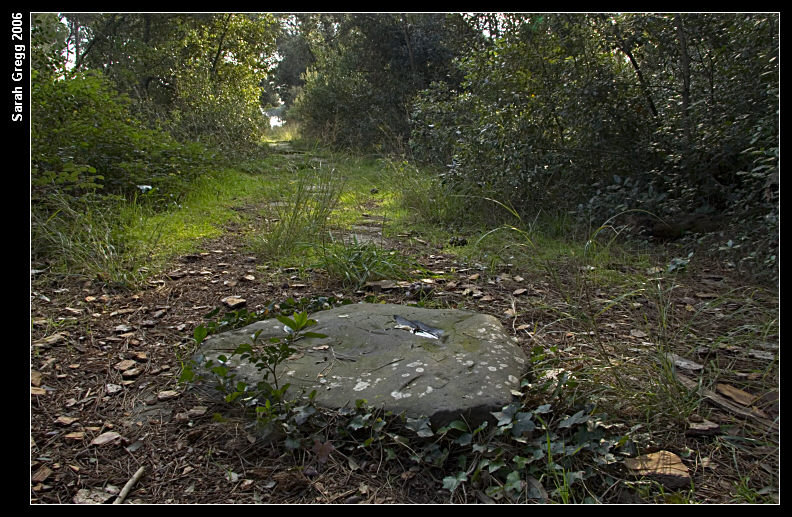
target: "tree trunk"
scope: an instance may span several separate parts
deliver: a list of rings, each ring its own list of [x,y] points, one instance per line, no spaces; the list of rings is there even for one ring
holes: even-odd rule
[[[658,112],[651,96],[648,84],[643,75],[640,67],[633,55],[630,49],[626,47],[625,43],[620,39],[618,43],[619,44],[619,48],[628,58],[635,71],[643,94],[646,100],[652,114],[654,118],[658,117]]]
[[[690,58],[687,44],[687,40],[681,15],[677,14],[674,18],[677,31],[679,46],[680,57],[679,57],[682,82],[682,113],[685,138],[685,144],[689,154],[693,148],[692,123],[690,109]]]
[[[233,14],[229,13],[226,18],[225,22],[225,26],[224,30],[219,39],[217,51],[215,55],[211,69],[211,75],[216,76],[217,74],[217,68],[222,52],[224,40],[229,28],[228,24],[229,24],[232,15]]]
[[[402,29],[405,39],[405,43],[407,48],[411,71],[412,80],[415,84],[416,80],[416,68],[414,60],[414,57],[410,40],[410,36],[408,30],[409,25],[405,15],[401,15],[401,23]]]

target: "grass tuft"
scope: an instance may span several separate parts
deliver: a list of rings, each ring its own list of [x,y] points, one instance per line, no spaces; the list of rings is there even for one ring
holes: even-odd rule
[[[336,241],[320,247],[318,266],[326,272],[331,283],[338,283],[345,287],[358,290],[364,286],[366,282],[386,279],[391,280],[406,280],[410,278],[410,272],[416,268],[415,263],[395,250],[389,250],[371,243],[361,243],[354,239],[350,242]]]
[[[253,235],[251,245],[255,253],[265,260],[276,262],[283,259],[295,257],[302,249],[315,245],[327,232],[329,217],[338,204],[344,188],[344,181],[331,166],[323,166],[320,161],[319,166],[307,165],[307,170],[292,164],[287,165],[291,177],[270,202],[267,212],[265,226]]]

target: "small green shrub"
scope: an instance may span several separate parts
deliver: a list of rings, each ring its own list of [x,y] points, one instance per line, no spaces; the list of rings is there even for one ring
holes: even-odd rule
[[[290,385],[280,383],[277,368],[284,361],[297,352],[293,345],[299,340],[305,337],[324,338],[324,334],[310,332],[305,330],[316,324],[316,320],[308,319],[308,312],[294,313],[293,318],[280,314],[274,316],[290,330],[285,338],[272,337],[267,343],[259,343],[260,330],[254,333],[249,343],[240,343],[230,356],[219,355],[216,362],[208,360],[200,366],[191,361],[184,365],[179,382],[194,382],[201,379],[202,375],[195,372],[199,368],[210,373],[214,379],[214,388],[220,392],[227,403],[239,403],[246,407],[253,407],[258,422],[267,425],[290,411],[293,404],[284,397]],[[235,355],[254,366],[263,374],[262,379],[252,386],[242,381],[236,380],[236,375],[229,366],[229,362]],[[202,325],[195,329],[193,337],[199,346],[209,333],[208,329]]]

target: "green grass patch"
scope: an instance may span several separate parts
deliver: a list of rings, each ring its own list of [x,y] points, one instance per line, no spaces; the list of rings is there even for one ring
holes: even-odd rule
[[[261,139],[262,143],[295,142],[299,140],[300,134],[300,127],[298,123],[294,122],[289,122],[280,126],[273,127],[266,131],[265,132]]]
[[[33,269],[42,268],[50,274],[80,277],[99,278],[110,284],[132,285],[141,281],[145,276],[146,256],[140,252],[135,240],[124,232],[124,224],[133,212],[143,212],[135,200],[128,201],[118,197],[99,197],[91,194],[78,198],[53,193],[47,200],[47,209],[36,206],[31,212],[31,256]]]
[[[272,185],[267,175],[254,175],[231,169],[224,169],[199,178],[194,182],[184,201],[165,212],[154,213],[137,210],[128,204],[122,214],[122,220],[126,221],[124,232],[132,239],[141,244],[142,250],[148,252],[155,264],[160,263],[170,257],[198,249],[203,240],[219,236],[223,231],[223,225],[232,221],[239,221],[242,216],[233,209],[272,194]]]
[[[130,199],[114,196],[91,195],[80,198],[55,195],[50,197],[48,210],[35,206],[31,213],[31,235],[33,264],[47,264],[47,270],[56,274],[98,278],[110,284],[131,286],[143,282],[149,275],[158,271],[171,257],[199,249],[204,240],[222,235],[224,224],[244,218],[234,208],[273,196],[278,174],[251,174],[235,169],[227,168],[207,173],[193,182],[183,199],[173,201],[163,210],[160,203],[155,208],[142,193]]]
[[[362,243],[353,240],[349,242],[334,242],[320,247],[318,251],[318,266],[325,271],[330,281],[351,289],[357,290],[364,286],[366,282],[386,279],[391,280],[406,280],[410,278],[410,272],[417,267],[416,263],[395,250],[391,250],[369,243]]]

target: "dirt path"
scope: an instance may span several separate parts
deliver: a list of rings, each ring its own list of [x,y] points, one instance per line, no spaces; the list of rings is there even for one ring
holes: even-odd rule
[[[180,370],[179,357],[186,357],[193,349],[192,331],[217,306],[229,311],[223,300],[229,297],[243,298],[248,311],[259,311],[276,301],[338,295],[318,277],[298,277],[296,271],[272,271],[257,269],[257,259],[246,252],[238,234],[231,232],[205,245],[205,252],[179,257],[168,270],[138,292],[110,291],[89,281],[34,286],[32,295],[31,426],[32,502],[65,503],[82,500],[109,498],[142,466],[146,471],[128,499],[148,503],[343,502],[350,499],[373,502],[424,502],[432,500],[434,489],[411,473],[409,487],[389,487],[384,476],[378,488],[372,476],[364,475],[370,489],[361,494],[353,473],[339,460],[338,465],[326,465],[323,473],[312,479],[295,470],[301,459],[254,440],[241,421],[213,422],[212,413],[228,409],[209,405],[176,385]],[[112,431],[120,436],[104,445],[92,445],[92,441]],[[404,298],[404,290],[377,291],[395,301]],[[365,293],[350,294],[355,302],[364,299]],[[432,254],[431,263],[436,267],[443,259]],[[335,467],[348,471],[338,476]]]
[[[368,460],[351,461],[344,453],[330,455],[328,462],[320,464],[302,449],[291,451],[260,441],[246,430],[244,420],[228,413],[227,407],[206,402],[176,384],[180,371],[179,357],[187,357],[193,348],[192,331],[229,296],[244,298],[247,310],[256,311],[288,298],[345,297],[358,302],[371,295],[388,302],[403,303],[417,291],[377,283],[358,293],[341,292],[338,286],[328,285],[318,273],[257,268],[257,260],[246,252],[239,234],[229,227],[229,233],[206,244],[205,252],[179,257],[168,270],[138,292],[112,291],[90,282],[64,282],[51,286],[34,280],[32,296],[31,421],[31,501],[35,503],[69,503],[78,500],[111,500],[141,466],[145,471],[127,498],[127,502],[160,503],[338,503],[346,502],[405,503],[449,502],[449,494],[431,471],[403,462],[384,464]],[[579,329],[558,325],[548,332],[539,332],[541,325],[554,321],[565,300],[545,278],[524,278],[512,271],[489,275],[482,269],[457,263],[454,257],[417,239],[393,243],[417,258],[426,269],[443,276],[422,284],[436,305],[467,307],[498,316],[528,350],[539,345],[568,355],[570,366],[580,355]],[[628,306],[615,309],[605,332],[626,345],[640,348],[643,338],[636,332],[635,315]],[[689,285],[679,295],[696,307],[707,301],[697,294],[728,291],[730,281],[721,277],[719,287],[702,282]],[[725,488],[718,485],[719,472],[701,470],[697,482],[703,497],[718,502]],[[770,393],[761,410],[769,421],[778,413],[777,400]],[[772,450],[764,450],[762,469],[773,469]],[[618,295],[599,288],[593,295],[606,301]],[[732,422],[735,415],[722,411],[723,422]],[[364,222],[358,232],[376,233]],[[224,422],[213,419],[214,412],[224,413]],[[102,436],[108,443],[94,444]]]

